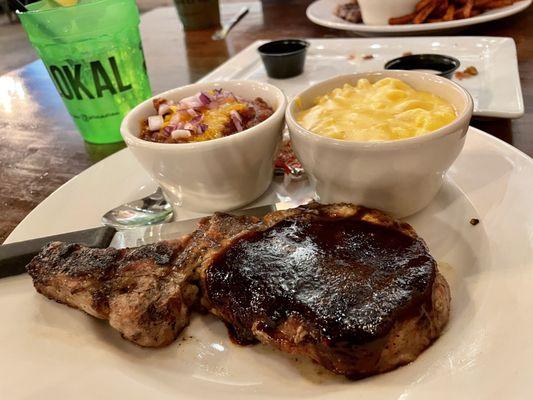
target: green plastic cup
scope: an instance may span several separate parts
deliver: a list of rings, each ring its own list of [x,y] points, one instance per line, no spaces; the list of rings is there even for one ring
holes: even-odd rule
[[[57,7],[49,0],[44,0],[28,5],[28,12],[19,13],[20,19],[32,43],[45,65],[72,118],[86,141],[92,143],[111,143],[123,141],[118,128],[124,116],[130,109],[151,96],[151,90],[147,74],[139,31],[139,13],[134,0],[81,0],[77,5],[69,7]]]

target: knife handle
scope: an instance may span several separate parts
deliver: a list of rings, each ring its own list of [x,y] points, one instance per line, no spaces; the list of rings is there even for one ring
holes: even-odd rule
[[[6,244],[0,246],[0,278],[21,274],[26,272],[25,266],[29,263],[34,256],[38,254],[42,247],[51,242],[56,241],[71,243],[78,243],[90,247],[96,247],[101,248],[108,247],[116,231],[113,227],[103,226],[101,227],[84,230],[56,235]]]

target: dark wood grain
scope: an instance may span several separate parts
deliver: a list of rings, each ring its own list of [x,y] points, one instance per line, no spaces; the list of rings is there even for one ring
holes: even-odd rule
[[[11,231],[32,209],[62,184],[97,161],[122,148],[123,144],[97,146],[84,143],[75,128],[40,61],[0,77],[0,202],[1,206],[0,231],[0,242],[4,240]],[[169,30],[169,41],[175,41],[177,62],[172,70],[165,70],[156,58],[158,43],[150,42],[150,31],[142,30],[149,73],[168,74],[168,80],[159,85],[152,85],[155,91],[167,84],[173,86],[195,81],[256,40],[286,37],[302,37],[317,38],[354,36],[350,33],[323,28],[312,23],[305,18],[305,10],[310,1],[302,0],[266,1],[254,4],[250,12],[234,29],[225,41],[211,41],[212,30],[183,33],[178,26],[160,27]],[[506,19],[470,28],[459,33],[465,35],[508,36],[514,38],[518,47],[519,67],[527,115],[517,120],[478,120],[472,124],[515,146],[533,157],[533,43],[533,6],[524,12]],[[223,19],[228,19],[235,8],[222,8]]]

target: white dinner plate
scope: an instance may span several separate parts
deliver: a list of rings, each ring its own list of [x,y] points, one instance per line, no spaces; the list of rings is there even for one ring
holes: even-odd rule
[[[364,35],[407,35],[424,34],[440,32],[450,29],[457,29],[506,17],[522,11],[531,5],[532,0],[522,0],[517,2],[512,5],[488,11],[477,16],[465,19],[443,22],[420,24],[390,25],[367,25],[363,23],[352,23],[344,20],[336,16],[334,12],[339,4],[343,4],[349,2],[349,0],[319,0],[314,2],[307,8],[306,15],[312,22],[329,28],[352,31]]]
[[[349,381],[331,374],[301,358],[295,359],[263,346],[240,347],[230,342],[222,323],[209,316],[196,315],[179,340],[164,349],[143,349],[124,340],[106,324],[79,311],[51,301],[36,293],[28,275],[0,279],[0,399],[37,398],[41,400],[74,399],[269,399],[529,399],[533,390],[533,343],[531,339],[533,299],[533,214],[530,209],[533,202],[533,160],[514,148],[478,130],[471,128],[463,151],[448,173],[443,188],[428,208],[407,220],[427,242],[451,286],[452,308],[450,321],[442,336],[414,362],[391,372],[359,381]],[[126,149],[93,166],[61,187],[29,214],[7,240],[14,241],[98,225],[102,213],[116,204],[142,196],[153,190],[153,183]],[[281,198],[306,191],[291,187]],[[468,222],[477,217],[481,222],[475,227]]]
[[[290,98],[304,88],[337,75],[358,72],[367,72],[383,69],[386,62],[409,52],[414,54],[433,53],[449,55],[457,58],[461,63],[461,69],[474,65],[480,72],[477,76],[461,80],[454,80],[467,89],[474,99],[474,116],[485,117],[518,118],[524,114],[524,106],[519,75],[515,43],[512,38],[458,36],[460,37],[431,37],[389,38],[307,39],[311,45],[308,51],[304,73],[294,78],[279,80],[268,78],[256,49],[266,41],[255,42],[205,77],[203,81],[211,81],[231,79],[252,79],[268,82],[280,87]]]

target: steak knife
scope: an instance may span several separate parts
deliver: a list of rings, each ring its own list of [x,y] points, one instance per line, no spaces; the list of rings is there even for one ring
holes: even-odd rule
[[[53,241],[59,241],[69,243],[77,243],[90,247],[101,248],[112,247],[116,248],[135,247],[163,240],[173,239],[189,233],[195,230],[199,221],[204,217],[131,229],[117,230],[109,226],[105,226],[39,238],[6,244],[0,246],[0,278],[26,273],[26,266],[34,256],[38,254],[42,247]],[[234,211],[230,214],[241,216],[245,215],[262,216],[270,212],[295,207],[293,203],[276,203],[276,204]]]

